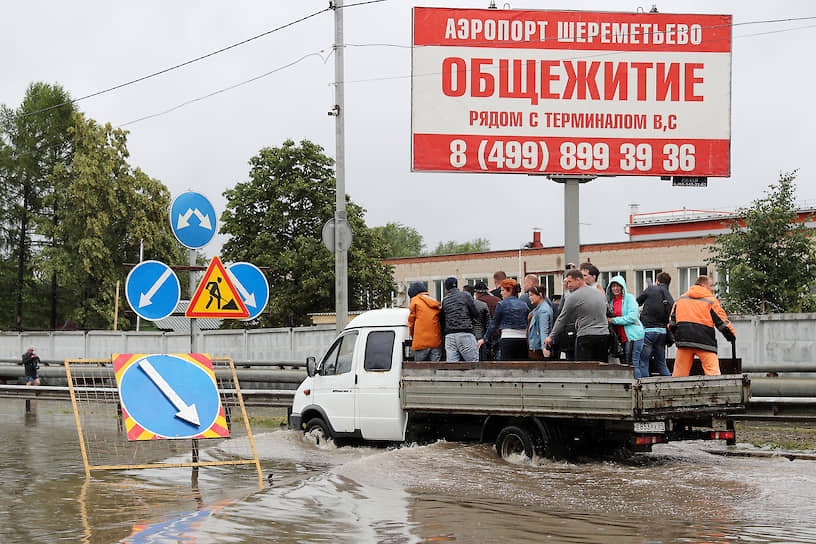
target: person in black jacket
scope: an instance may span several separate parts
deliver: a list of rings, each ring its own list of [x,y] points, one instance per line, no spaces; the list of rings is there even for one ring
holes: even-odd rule
[[[28,386],[32,385],[36,386],[40,386],[40,380],[38,375],[38,371],[40,363],[40,358],[36,355],[34,346],[30,346],[26,352],[22,357],[22,365],[23,363],[26,379],[26,385]]]
[[[456,277],[447,277],[444,283],[445,295],[442,301],[442,307],[441,316],[447,361],[466,361],[473,362],[478,361],[478,352],[476,339],[473,333],[473,320],[478,319],[478,313],[472,296],[458,289],[458,283]]]
[[[645,337],[639,360],[639,366],[642,377],[648,377],[650,373],[650,358],[654,355],[655,368],[661,376],[671,376],[666,363],[666,349],[667,327],[671,310],[674,304],[674,300],[668,289],[672,279],[667,272],[662,272],[657,275],[657,283],[650,286],[636,298],[638,303],[642,307],[640,318],[645,330]]]

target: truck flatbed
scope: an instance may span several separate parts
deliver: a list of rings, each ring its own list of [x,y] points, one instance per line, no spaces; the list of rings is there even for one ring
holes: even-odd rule
[[[595,362],[560,362],[556,361],[448,363],[418,362],[404,361],[401,383],[402,408],[407,412],[444,412],[464,414],[510,414],[568,418],[644,421],[683,416],[716,416],[744,411],[750,394],[750,382],[742,375],[675,377],[653,377],[634,380],[632,366]]]

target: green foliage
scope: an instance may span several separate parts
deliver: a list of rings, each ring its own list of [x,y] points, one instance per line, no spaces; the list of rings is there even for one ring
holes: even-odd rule
[[[488,239],[484,238],[476,238],[474,240],[462,243],[454,241],[440,242],[430,254],[433,255],[439,255],[456,254],[489,251],[490,249],[490,243]]]
[[[85,119],[74,107],[67,92],[58,85],[35,83],[30,85],[19,108],[0,107],[0,183],[6,196],[0,203],[0,287],[15,304],[0,306],[0,328],[52,328],[70,319],[87,328],[110,328],[113,324],[117,281],[125,280],[124,262],[137,262],[139,243],[143,238],[148,257],[175,264],[182,253],[175,242],[165,218],[170,196],[164,185],[127,164],[126,132]],[[120,326],[125,324],[124,286],[120,284]]]
[[[133,171],[127,162],[126,132],[85,118],[82,114],[75,114],[74,125],[68,130],[72,137],[73,161],[58,164],[49,178],[54,190],[45,201],[54,211],[52,220],[39,222],[38,233],[55,241],[53,245],[44,249],[37,259],[38,268],[48,273],[56,273],[71,296],[67,314],[85,328],[107,328],[112,326],[115,306],[116,282],[120,281],[120,298],[123,292],[124,262],[138,262],[140,241],[144,243],[145,254],[151,258],[174,264],[182,262],[182,252],[172,236],[166,217],[170,201],[169,191],[161,182],[150,177],[138,168]]]
[[[5,197],[0,202],[0,257],[3,261],[3,287],[13,305],[5,305],[0,312],[0,323],[19,329],[25,326],[45,327],[49,316],[41,310],[56,302],[57,294],[53,288],[54,278],[47,278],[32,267],[32,261],[38,247],[50,242],[34,235],[37,225],[51,216],[52,212],[44,202],[54,191],[47,179],[56,165],[70,158],[72,152],[68,130],[72,123],[73,108],[68,94],[61,86],[35,82],[28,87],[21,105],[16,109],[0,106],[0,186]]]
[[[307,140],[296,143],[289,139],[280,147],[264,148],[250,160],[249,179],[224,192],[228,204],[221,218],[221,232],[230,236],[221,251],[224,261],[247,261],[261,267],[268,267],[267,277],[270,285],[270,297],[266,315],[259,319],[260,326],[295,326],[309,323],[308,313],[334,311],[334,255],[323,246],[321,235],[323,225],[334,216],[335,192],[334,161],[323,153],[323,148]],[[349,310],[357,310],[381,307],[389,302],[392,288],[391,270],[380,263],[390,248],[383,239],[366,226],[363,217],[365,210],[346,197],[347,219],[353,233],[353,242],[348,254]]]
[[[727,311],[745,313],[800,312],[813,305],[810,287],[816,280],[816,252],[805,223],[798,221],[795,203],[795,185],[796,171],[780,175],[778,183],[770,185],[765,197],[756,200],[750,208],[738,210],[741,218],[730,222],[730,232],[717,237],[712,245],[707,248],[712,255],[707,262],[714,265],[721,273],[726,273],[729,279],[727,292],[719,294]]]
[[[423,237],[417,230],[411,227],[405,226],[397,222],[390,222],[385,225],[372,228],[373,233],[382,239],[383,243],[387,245],[386,258],[393,258],[417,256],[422,254],[424,246]]]

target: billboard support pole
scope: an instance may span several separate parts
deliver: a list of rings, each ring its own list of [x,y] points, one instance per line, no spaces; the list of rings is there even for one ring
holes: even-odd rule
[[[573,263],[577,266],[579,263],[580,239],[579,210],[579,180],[574,178],[570,178],[564,181],[564,243],[565,263]]]
[[[344,54],[343,21],[343,0],[334,0],[333,5],[334,12],[335,34],[334,54],[335,60],[335,105],[330,114],[335,116],[336,154],[336,192],[335,233],[345,226],[347,219],[345,204],[344,113]],[[344,329],[348,318],[348,261],[347,248],[343,243],[341,236],[334,235],[335,245],[335,299],[336,329],[338,334]]]
[[[580,250],[580,219],[579,192],[580,184],[588,182],[596,178],[594,176],[549,175],[550,179],[558,183],[562,183],[564,187],[564,264],[571,263],[579,266]]]

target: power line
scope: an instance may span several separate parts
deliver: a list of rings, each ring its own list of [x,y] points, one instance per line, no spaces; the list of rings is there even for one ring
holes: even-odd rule
[[[69,104],[73,104],[135,84],[181,68],[241,46],[279,31],[293,26],[326,12],[337,8],[331,1],[328,7],[262,33],[184,62],[166,68],[140,77],[72,100],[20,115],[19,117],[25,117],[49,111]],[[343,6],[342,9],[369,4],[383,2],[388,0],[369,0]]]
[[[338,9],[331,1],[329,7],[249,38],[187,61],[118,85],[66,102],[21,115],[20,117],[25,117],[40,113],[107,93],[169,72],[219,54],[269,35],[280,30],[293,26],[330,10]],[[199,97],[186,101],[166,110],[129,121],[118,126],[122,127],[167,114],[186,106],[248,84],[295,65],[312,56],[324,57],[318,52],[305,55],[293,62],[270,71]],[[707,28],[735,27],[740,26],[814,20],[816,16],[749,21],[727,25],[715,25]],[[440,73],[428,73],[374,78],[346,81],[346,83],[358,83],[384,81],[436,75]],[[413,49],[415,47],[430,47],[434,45],[416,46],[412,45],[381,43],[370,43],[368,44],[345,44],[344,47],[387,47]],[[734,37],[741,38],[786,32],[811,28],[816,25],[806,26],[755,33]],[[364,5],[383,2],[388,0],[367,0],[342,6],[343,9]],[[622,54],[614,51],[589,56],[585,55],[575,58],[586,58]],[[481,42],[485,44],[496,42]]]
[[[418,77],[435,76],[443,72],[433,72],[431,73],[403,75],[349,80],[344,83],[361,83],[407,79]],[[705,29],[740,26],[745,25],[764,24],[810,20],[815,20],[816,16],[807,17],[754,21],[750,21],[728,25],[717,25],[703,28]],[[796,27],[780,29],[736,36],[732,39],[738,39],[807,29],[816,27],[816,24]],[[380,44],[347,44],[353,47],[362,47],[377,46],[409,49],[440,46],[436,44],[426,45]],[[563,60],[588,59],[626,54],[626,52],[618,51],[610,51],[593,54],[581,54]],[[495,40],[491,42],[480,42],[461,46],[466,47],[476,45],[494,44]],[[548,38],[544,40],[536,40],[535,43],[548,40],[552,40],[556,38]],[[518,43],[533,43],[532,39]],[[722,40],[704,40],[704,42],[721,41]],[[648,35],[652,32],[647,32],[642,35]]]
[[[181,108],[253,82],[290,67],[312,56],[319,56],[325,64],[330,56],[323,58],[320,53],[310,53],[293,62],[265,73],[215,91],[206,95],[186,101],[168,109],[133,120],[124,123],[118,126],[123,127],[168,114]],[[371,78],[345,81],[345,83],[360,83],[406,79],[414,77],[426,77],[438,75],[442,72],[405,75]],[[412,49],[416,47],[429,47],[399,44],[381,43],[369,43],[365,44],[345,44],[344,47],[389,47],[407,49]],[[753,21],[732,24],[731,26],[770,23],[787,22],[816,19],[815,17],[808,17],[759,21]],[[805,26],[744,35],[735,38],[742,38],[811,28],[816,25]],[[602,57],[625,54],[619,51],[599,53],[591,55],[580,55],[573,59],[580,59]],[[345,7],[383,1],[384,0],[371,0],[372,1],[349,5]],[[718,25],[710,28],[716,28],[724,25]]]
[[[310,57],[316,56],[322,59],[325,65],[332,52],[324,58],[321,53],[316,52],[307,54],[294,61],[265,73],[240,82],[199,97],[186,101],[166,110],[145,116],[120,124],[120,128],[146,120],[165,115],[191,104],[195,103],[264,78],[270,75],[293,66],[301,62]]]

